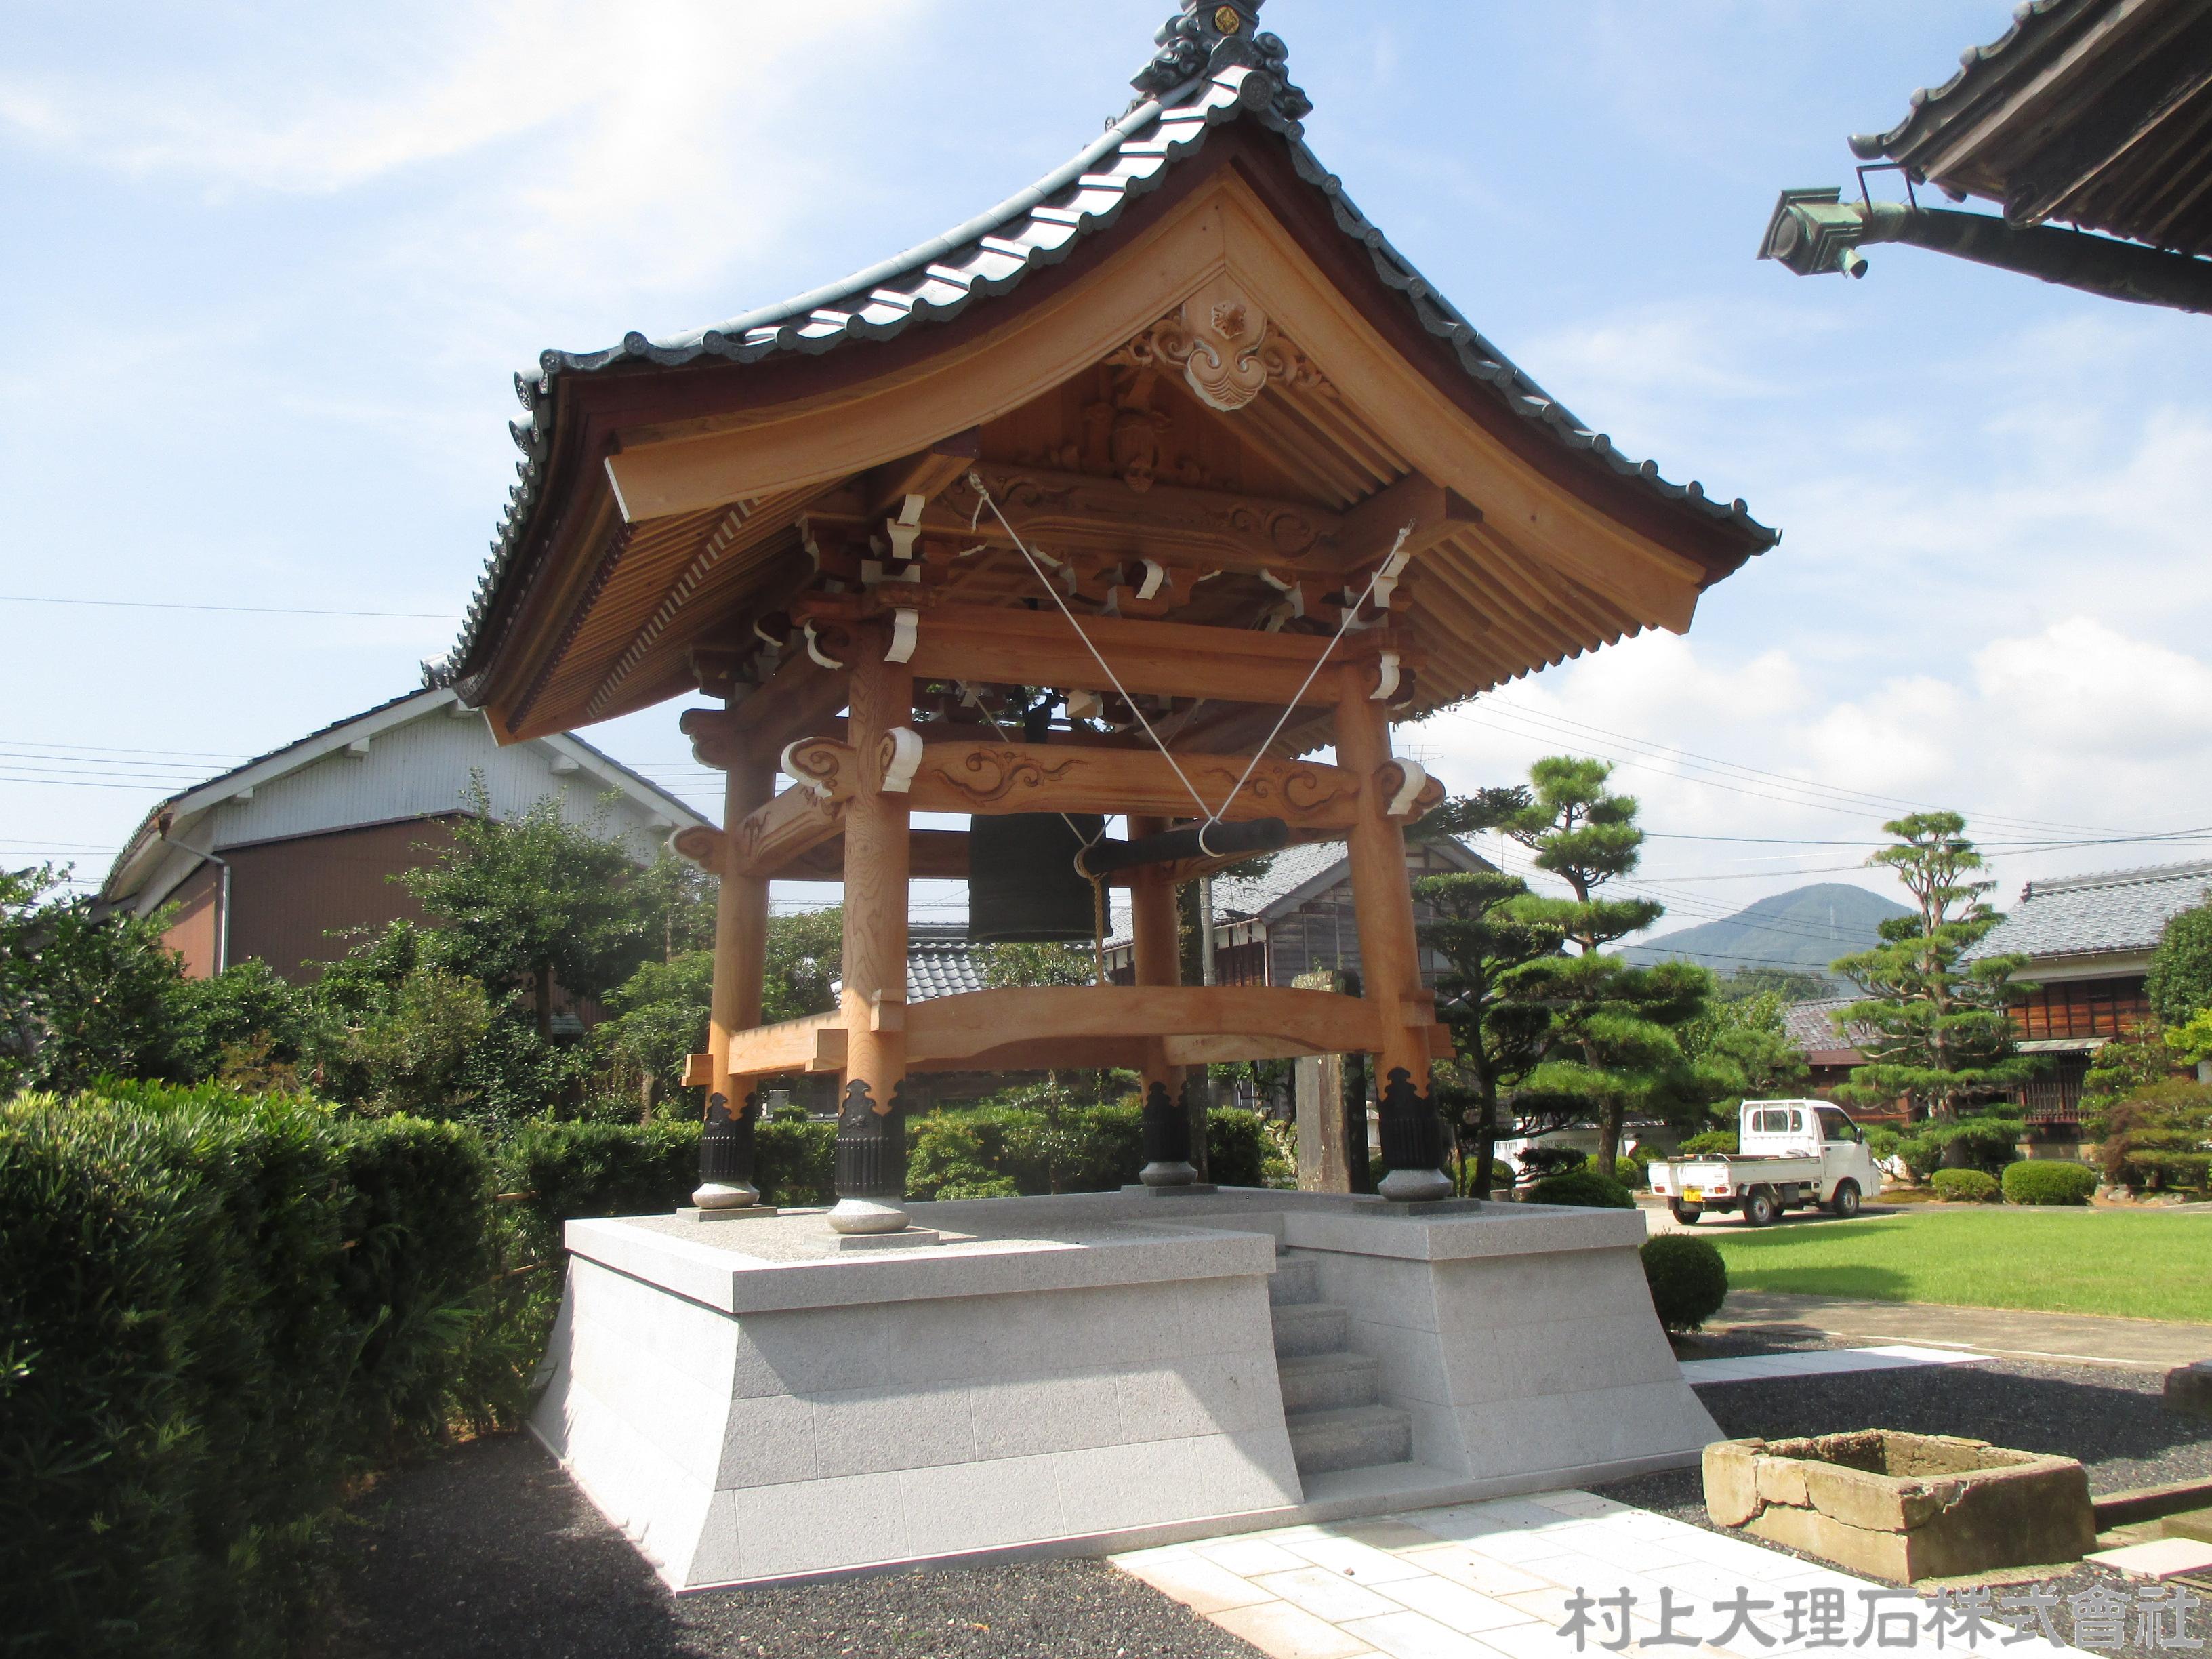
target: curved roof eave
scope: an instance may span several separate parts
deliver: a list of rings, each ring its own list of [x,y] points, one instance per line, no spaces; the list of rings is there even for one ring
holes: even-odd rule
[[[1714,501],[1695,478],[1680,485],[1660,477],[1656,462],[1624,456],[1607,435],[1578,420],[1478,331],[1365,216],[1304,141],[1301,124],[1281,112],[1285,83],[1264,69],[1231,64],[1137,104],[1072,159],[1023,191],[940,236],[836,283],[704,329],[655,341],[633,331],[617,346],[591,352],[545,351],[535,377],[517,374],[515,389],[528,414],[509,428],[525,459],[451,659],[465,694],[480,671],[486,628],[525,546],[552,457],[556,387],[562,379],[647,363],[670,368],[712,361],[749,364],[783,351],[817,356],[854,339],[889,340],[918,320],[948,320],[975,300],[1008,292],[1032,270],[1064,260],[1082,239],[1110,228],[1128,201],[1157,187],[1171,164],[1197,151],[1212,127],[1248,118],[1285,137],[1297,176],[1328,197],[1339,230],[1366,248],[1382,282],[1405,295],[1426,331],[1450,343],[1463,368],[1517,416],[1538,424],[1567,449],[1588,453],[1673,507],[1735,526],[1755,553],[1777,544],[1781,532],[1753,520],[1743,500]]]
[[[1979,47],[1969,47],[1960,54],[1960,68],[1938,87],[1917,88],[1911,95],[1907,114],[1889,130],[1880,133],[1854,135],[1847,141],[1860,160],[1896,159],[1922,136],[1915,128],[1929,125],[1946,112],[1944,106],[1968,86],[1985,77],[1984,66],[1993,62],[2002,64],[2024,39],[2032,39],[2067,15],[2095,3],[2095,0],[2027,0],[2014,8],[2011,24],[2000,38]]]

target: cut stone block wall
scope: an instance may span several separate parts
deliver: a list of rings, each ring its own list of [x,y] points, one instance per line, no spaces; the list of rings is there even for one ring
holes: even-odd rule
[[[1708,1513],[1717,1524],[1735,1527],[1893,1583],[2076,1560],[2095,1545],[2095,1526],[2086,1474],[2077,1461],[2004,1449],[1961,1437],[1865,1431],[1771,1443],[1756,1439],[1717,1442],[1704,1451],[1704,1479]]]
[[[1455,1502],[1688,1463],[1717,1432],[1680,1374],[1650,1306],[1632,1239],[1642,1228],[1636,1214],[1456,1204],[1414,1212],[1369,1196],[1228,1190],[1169,1199],[1112,1194],[915,1205],[914,1219],[945,1241],[933,1247],[842,1254],[820,1215],[800,1212],[707,1224],[657,1217],[569,1224],[569,1280],[532,1429],[676,1588],[755,1582],[982,1552],[1127,1548],[1175,1532],[1388,1510],[1409,1497]],[[1381,1398],[1413,1419],[1412,1462],[1299,1478],[1285,1425],[1268,1291],[1279,1244],[1315,1261],[1323,1297],[1351,1311],[1351,1346],[1381,1361]]]

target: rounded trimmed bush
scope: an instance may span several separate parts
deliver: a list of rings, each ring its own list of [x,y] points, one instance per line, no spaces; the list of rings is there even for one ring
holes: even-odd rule
[[[1711,1129],[1690,1136],[1680,1142],[1677,1157],[1693,1158],[1718,1154],[1735,1155],[1740,1152],[1739,1133],[1735,1129]]]
[[[1540,1178],[1528,1190],[1526,1196],[1529,1202],[1576,1206],[1634,1209],[1634,1200],[1627,1188],[1617,1181],[1589,1170],[1576,1170]]]
[[[1962,1169],[1942,1169],[1935,1171],[1930,1179],[1930,1184],[1939,1200],[1948,1202],[1992,1202],[2000,1200],[2000,1187],[1996,1178],[1979,1170]]]
[[[1728,1291],[1727,1270],[1720,1251],[1708,1241],[1682,1234],[1656,1236],[1645,1243],[1639,1252],[1656,1312],[1667,1331],[1678,1333],[1695,1330],[1721,1309]]]
[[[2006,1167],[2002,1181],[2002,1197],[2007,1203],[2027,1206],[2087,1206],[2100,1182],[2096,1171],[2085,1164],[2063,1160],[2022,1160]]]

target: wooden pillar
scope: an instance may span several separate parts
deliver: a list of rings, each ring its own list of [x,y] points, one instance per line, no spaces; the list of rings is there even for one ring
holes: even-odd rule
[[[708,1041],[711,1066],[701,1160],[701,1184],[693,1195],[695,1205],[711,1209],[743,1209],[757,1202],[752,1133],[758,1105],[746,1096],[752,1079],[732,1075],[729,1065],[732,1036],[761,1024],[769,886],[766,878],[731,875],[726,859],[718,891]],[[747,747],[732,761],[726,775],[724,818],[726,844],[732,843],[737,825],[772,796],[775,769]]]
[[[859,759],[862,784],[846,808],[842,1020],[846,1034],[845,1088],[838,1128],[837,1203],[830,1224],[843,1232],[892,1232],[903,1228],[904,1131],[899,1089],[904,1081],[910,814],[906,795],[881,789],[889,735],[911,720],[914,682],[911,670],[883,659],[889,636],[879,629],[855,630],[850,650],[849,741]]]
[[[1352,662],[1336,669],[1338,696],[1334,724],[1338,761],[1361,780],[1361,802],[1347,840],[1365,997],[1375,1009],[1379,1038],[1376,1073],[1388,1174],[1378,1190],[1387,1198],[1414,1200],[1450,1196],[1450,1181],[1440,1172],[1442,1150],[1429,1091],[1428,1001],[1420,981],[1418,943],[1402,830],[1384,815],[1385,799],[1376,774],[1391,758],[1388,706],[1368,696],[1372,665]]]
[[[1147,1186],[1185,1186],[1198,1180],[1190,1127],[1191,1111],[1184,1097],[1188,1068],[1166,1064],[1164,1042],[1152,1038],[1146,1042],[1144,1071],[1144,1166],[1140,1178]],[[1180,982],[1180,957],[1175,886],[1156,870],[1142,869],[1134,875],[1131,890],[1133,981],[1139,986],[1175,986]],[[1170,823],[1164,817],[1131,816],[1127,829],[1132,840],[1165,832]]]
[[[713,1058],[713,1090],[735,1101],[749,1079],[733,1077],[729,1070],[731,1036],[762,1024],[769,886],[767,878],[723,874],[719,886],[710,1011],[709,1049]],[[732,765],[726,776],[724,821],[726,841],[733,842],[737,828],[751,811],[773,799],[775,764],[749,750]]]

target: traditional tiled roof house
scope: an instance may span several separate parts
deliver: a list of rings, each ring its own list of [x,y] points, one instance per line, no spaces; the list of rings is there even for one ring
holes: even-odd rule
[[[2018,1094],[2031,1121],[2061,1124],[2076,1121],[2088,1056],[2106,1042],[2135,1030],[2149,1013],[2144,988],[2151,956],[2169,919],[2206,902],[2212,891],[2212,861],[2081,875],[2027,884],[2015,909],[1964,956],[1968,963],[1994,955],[2017,954],[2028,958],[2018,978],[2040,988],[2013,1011],[2023,1051],[2051,1056],[2049,1070]]]

